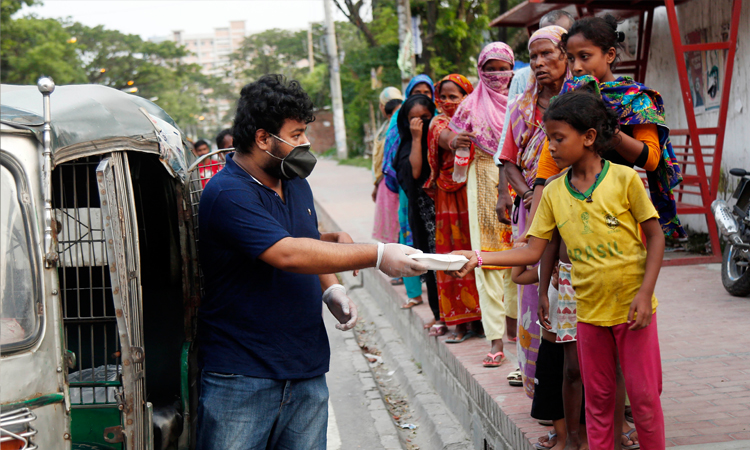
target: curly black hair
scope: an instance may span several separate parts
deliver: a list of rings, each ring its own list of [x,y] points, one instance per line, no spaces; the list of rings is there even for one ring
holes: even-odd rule
[[[590,86],[584,86],[573,91],[560,95],[553,100],[542,118],[544,122],[552,120],[565,122],[581,133],[593,128],[596,132],[596,138],[594,144],[594,149],[600,156],[616,146],[616,138],[619,122],[617,113],[605,105],[600,95],[596,94]]]
[[[619,51],[625,39],[624,32],[617,32],[618,24],[617,18],[608,13],[604,17],[586,17],[575,21],[567,33],[562,36],[560,46],[564,51],[569,38],[577,34],[582,34],[585,39],[592,42],[606,53],[611,48],[615,48],[617,53],[615,59],[611,65],[611,70],[615,70],[620,60]]]
[[[283,75],[277,74],[262,75],[257,81],[247,84],[242,88],[236,111],[232,133],[235,149],[241,153],[249,153],[254,143],[257,130],[262,129],[273,134],[278,134],[286,119],[291,119],[309,123],[315,120],[313,112],[314,105],[307,94],[296,80],[288,81]]]

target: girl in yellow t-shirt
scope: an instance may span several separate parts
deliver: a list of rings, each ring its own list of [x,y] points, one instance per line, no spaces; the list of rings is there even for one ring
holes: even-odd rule
[[[553,101],[544,116],[544,124],[549,140],[549,149],[556,165],[571,168],[566,174],[551,182],[545,189],[529,233],[529,242],[526,247],[500,252],[459,251],[470,260],[462,269],[451,274],[460,277],[482,264],[505,266],[529,265],[539,261],[554,231],[558,231],[566,245],[573,266],[572,281],[577,297],[578,349],[585,394],[587,431],[590,450],[608,450],[614,447],[614,416],[617,361],[621,364],[641,446],[645,449],[663,449],[665,445],[664,420],[659,396],[662,388],[661,365],[655,314],[658,302],[653,294],[664,253],[664,239],[657,213],[634,169],[604,161],[600,156],[614,145],[618,128],[617,117],[591,89],[586,87],[562,95]],[[647,247],[641,240],[640,229],[647,238]]]

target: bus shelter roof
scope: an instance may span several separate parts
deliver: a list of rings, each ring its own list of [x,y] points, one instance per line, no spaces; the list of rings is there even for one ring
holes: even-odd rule
[[[491,27],[514,27],[535,28],[540,18],[550,11],[558,9],[568,9],[575,8],[578,12],[578,16],[609,13],[621,19],[625,19],[638,15],[642,12],[651,10],[656,7],[665,5],[665,1],[659,0],[580,0],[575,1],[567,0],[527,0],[489,22]],[[677,4],[688,0],[677,0]]]

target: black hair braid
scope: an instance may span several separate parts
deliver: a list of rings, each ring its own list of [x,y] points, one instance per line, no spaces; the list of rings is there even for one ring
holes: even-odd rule
[[[592,87],[584,86],[574,91],[568,92],[557,97],[553,100],[542,118],[545,122],[552,120],[566,122],[580,133],[584,133],[590,129],[594,129],[596,133],[594,149],[600,156],[615,147],[619,138],[618,134],[619,126],[619,118],[616,112],[605,105],[601,97],[594,92]]]
[[[286,119],[298,120],[307,123],[314,121],[314,105],[297,80],[288,81],[283,75],[275,74],[263,75],[257,81],[248,84],[243,87],[238,101],[232,133],[235,147],[241,153],[249,152],[254,142],[257,130],[262,129],[273,134],[278,134]]]
[[[610,48],[615,48],[616,56],[610,67],[613,72],[616,68],[620,61],[620,50],[625,39],[625,33],[616,31],[619,24],[617,18],[609,14],[602,17],[587,17],[577,20],[572,26],[567,33],[562,36],[560,46],[564,50],[570,37],[581,33],[585,39],[591,41],[604,52],[608,52]]]

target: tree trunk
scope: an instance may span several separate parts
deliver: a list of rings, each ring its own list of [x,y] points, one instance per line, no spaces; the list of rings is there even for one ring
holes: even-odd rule
[[[421,59],[425,67],[423,72],[433,78],[435,77],[431,67],[431,61],[434,51],[434,38],[436,33],[436,29],[438,17],[438,6],[436,0],[430,0],[426,2],[427,18],[426,16],[427,26],[426,33],[424,34]]]
[[[502,42],[507,42],[508,36],[507,31],[507,27],[498,27],[498,40]],[[508,9],[508,0],[499,0],[499,15],[504,14]]]
[[[355,5],[351,0],[344,0],[346,6],[346,10],[341,6],[338,0],[333,0],[334,3],[338,8],[347,18],[354,25],[362,32],[370,47],[376,47],[378,44],[369,28],[362,19],[360,15],[360,11],[363,4],[363,0],[358,1]]]

